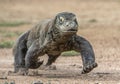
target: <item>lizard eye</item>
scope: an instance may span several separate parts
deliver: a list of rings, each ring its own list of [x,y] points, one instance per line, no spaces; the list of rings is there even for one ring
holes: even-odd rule
[[[64,20],[64,18],[62,17],[60,17],[60,22],[63,22]]]

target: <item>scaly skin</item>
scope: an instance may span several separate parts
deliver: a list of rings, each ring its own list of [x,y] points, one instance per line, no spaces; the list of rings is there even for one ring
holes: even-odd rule
[[[15,61],[14,65],[16,73],[21,71],[22,69],[22,74],[27,74],[29,69],[35,69],[40,67],[41,64],[42,66],[43,61],[39,61],[38,58],[40,56],[47,54],[49,58],[47,63],[46,66],[48,66],[52,64],[58,58],[62,52],[67,51],[74,50],[78,52],[80,52],[82,58],[83,64],[83,69],[82,73],[84,74],[89,72],[96,67],[97,67],[97,62],[96,64],[95,59],[94,52],[91,45],[87,40],[82,37],[81,37],[76,34],[78,29],[78,24],[74,14],[72,13],[65,12],[55,15],[57,16],[53,19],[47,20],[42,21],[39,23],[34,27],[28,31],[22,34],[18,39],[15,45],[13,50],[13,54],[15,57],[14,61]]]

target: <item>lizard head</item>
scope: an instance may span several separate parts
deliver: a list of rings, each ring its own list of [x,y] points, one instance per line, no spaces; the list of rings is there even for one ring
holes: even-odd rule
[[[76,17],[76,15],[72,13],[67,12],[64,12],[57,14],[55,20],[55,26],[60,32],[61,33],[64,35],[71,35],[76,34],[76,33],[78,30],[78,25]]]

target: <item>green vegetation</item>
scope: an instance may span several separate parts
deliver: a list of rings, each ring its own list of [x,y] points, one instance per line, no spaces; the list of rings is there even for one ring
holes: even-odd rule
[[[16,31],[17,32],[7,32],[2,35],[4,37],[15,37],[20,35],[24,32],[20,32]]]
[[[14,43],[12,40],[9,40],[15,38],[22,34],[23,32],[16,31],[12,31],[8,32],[9,31],[4,31],[0,30],[0,38],[1,36],[0,43],[0,48],[12,48],[12,47]]]
[[[95,19],[91,19],[90,18],[89,22],[93,23],[98,21]]]
[[[4,42],[0,42],[0,48],[12,48],[12,47],[14,43],[13,41],[2,41]]]
[[[16,21],[14,22],[0,22],[0,27],[13,27],[20,26],[26,24],[28,24],[28,22]]]
[[[73,51],[66,51],[68,52],[64,52],[63,51],[62,56],[76,56],[80,55],[80,53]]]

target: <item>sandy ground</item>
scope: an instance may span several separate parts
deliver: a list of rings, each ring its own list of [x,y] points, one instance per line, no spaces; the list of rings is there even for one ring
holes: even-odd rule
[[[0,84],[4,84],[7,80],[9,83],[13,81],[17,84],[30,84],[35,81],[41,81],[45,84],[120,84],[120,52],[120,1],[118,0],[66,0],[16,0],[0,0],[0,21],[16,21],[16,20],[29,22],[33,23],[46,18],[50,18],[54,16],[59,12],[64,11],[69,11],[74,12],[77,16],[79,23],[79,29],[78,34],[84,37],[90,41],[93,46],[95,52],[96,58],[96,62],[98,63],[98,67],[88,74],[83,75],[82,73],[81,75],[82,65],[81,56],[72,56],[66,57],[60,56],[57,60],[53,65],[55,65],[57,69],[55,70],[37,70],[39,74],[32,74],[32,72],[30,76],[12,76],[6,74],[10,70],[14,71],[13,70],[13,62],[12,49],[0,49]],[[29,25],[25,25],[17,27],[10,28],[8,27],[1,27],[2,30],[15,31],[23,31],[21,32],[28,30],[28,29],[33,26],[30,24]],[[47,56],[45,56],[44,59],[47,59]],[[12,39],[15,40],[16,38]],[[2,38],[1,36],[0,39]]]

